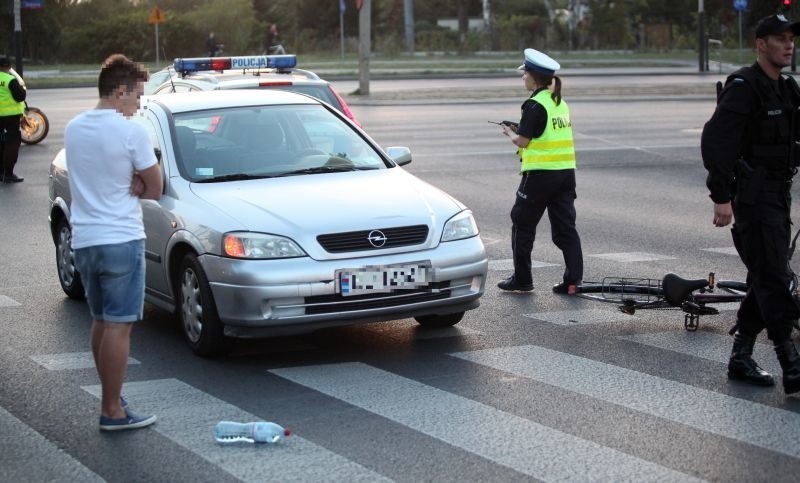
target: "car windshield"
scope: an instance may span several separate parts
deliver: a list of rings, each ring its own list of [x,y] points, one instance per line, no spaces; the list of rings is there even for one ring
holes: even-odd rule
[[[335,172],[383,169],[388,167],[381,155],[353,128],[322,105],[287,105],[229,108],[174,114],[175,144],[180,172],[183,177],[193,182],[220,182],[236,180],[288,176],[314,175]]]

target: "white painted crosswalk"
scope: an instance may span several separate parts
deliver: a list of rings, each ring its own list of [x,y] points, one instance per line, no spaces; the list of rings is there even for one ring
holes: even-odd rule
[[[285,480],[300,481],[361,481],[365,482],[388,481],[380,475],[299,436],[292,435],[279,445],[251,445],[246,443],[234,445],[221,445],[216,443],[213,437],[213,428],[219,420],[248,421],[260,420],[256,416],[176,379],[164,379],[125,383],[124,391],[132,407],[143,414],[156,414],[158,418],[152,429],[243,481],[265,481],[265,475],[288,475]],[[82,387],[88,392],[100,398],[100,385]]]
[[[376,424],[399,425],[429,445],[474,457],[471,463],[542,481],[701,481],[698,477],[715,479],[695,466],[616,443],[592,431],[581,432],[563,423],[507,407],[493,396],[483,399],[448,391],[448,384],[432,384],[429,373],[417,379],[411,364],[403,376],[365,361],[342,362],[259,369],[258,374],[292,388],[304,396],[313,392],[334,398],[323,404],[347,405],[347,412],[369,414]],[[800,465],[800,412],[751,401],[680,381],[681,371],[675,370],[675,380],[639,371],[620,366],[544,347],[549,344],[491,347],[499,343],[469,324],[422,331],[412,319],[363,326],[360,330],[385,340],[402,342],[425,339],[424,351],[432,349],[438,339],[448,350],[425,357],[439,358],[463,368],[475,368],[475,383],[480,385],[485,374],[501,371],[508,380],[526,380],[526,389],[547,387],[556,394],[574,393],[575,399],[566,404],[573,411],[591,411],[597,407],[636,415],[632,420],[656,425],[668,422],[677,435],[712,439],[723,448],[751,448]],[[213,426],[220,420],[251,421],[265,419],[173,377],[126,382],[123,391],[135,412],[158,415],[158,422],[148,430],[158,434],[162,445],[177,445],[241,481],[265,481],[264,475],[291,475],[295,481],[389,481],[404,472],[390,465],[370,465],[370,449],[354,452],[297,432],[280,445],[218,445],[213,438]],[[679,328],[657,332],[630,333],[637,324],[626,324],[627,329],[608,336],[615,344],[654,348],[719,365],[719,376],[723,381],[732,338],[714,332],[687,332]],[[599,332],[595,324],[637,321],[637,317],[625,315],[611,306],[579,300],[567,310],[550,310],[520,314],[522,320],[534,319],[554,324],[547,329],[566,333]],[[0,407],[0,424],[19,437],[35,442],[32,446],[16,451],[42,453],[57,466],[69,468],[70,481],[102,481],[101,477],[53,444]],[[48,371],[95,370],[90,351],[26,356]],[[769,343],[757,343],[754,356],[765,369],[777,375],[781,372]],[[15,463],[12,473],[18,479],[49,480]],[[85,385],[82,389],[99,398],[100,385]],[[2,454],[8,444],[0,443],[0,468],[4,461]],[[415,464],[398,458],[397,466]],[[377,425],[375,444],[382,444]],[[314,424],[325,418],[315,413]],[[143,364],[131,357],[130,365]],[[314,351],[313,343],[302,350]],[[632,262],[636,254],[623,259]]]
[[[275,369],[271,372],[292,381],[409,427],[427,435],[535,478],[547,481],[693,481],[690,476],[548,427],[448,392],[360,363],[337,364]]]
[[[724,364],[728,363],[732,345],[732,336],[703,332],[670,331],[654,333],[617,336],[617,338],[634,342]],[[780,374],[781,370],[771,345],[759,342],[755,344],[753,357],[763,369],[774,374]]]
[[[620,367],[532,345],[453,353],[456,357],[625,407],[647,414],[680,423],[712,433],[798,458],[800,457],[800,414],[756,403]],[[742,424],[742,421],[759,421],[757,426]]]
[[[37,481],[58,482],[100,482],[105,481],[78,461],[63,451],[56,445],[2,408],[0,406],[0,426],[2,433],[0,440],[0,481],[13,482],[33,482]]]

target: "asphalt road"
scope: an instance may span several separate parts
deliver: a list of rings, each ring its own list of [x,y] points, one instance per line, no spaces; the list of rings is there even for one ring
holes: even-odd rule
[[[67,300],[58,285],[47,222],[47,165],[63,142],[63,126],[76,112],[94,106],[94,89],[31,91],[30,100],[51,118],[51,133],[41,145],[23,147],[20,160],[21,185],[0,185],[0,389],[0,481],[652,481],[796,481],[800,464],[800,398],[785,396],[780,387],[763,389],[728,382],[724,376],[735,307],[724,306],[720,315],[701,318],[698,332],[685,332],[681,311],[640,311],[629,317],[610,304],[551,294],[549,286],[558,281],[564,266],[543,219],[534,250],[536,291],[526,295],[501,293],[494,285],[510,273],[509,212],[518,179],[512,145],[489,120],[515,119],[522,99],[507,94],[444,99],[444,92],[516,89],[516,79],[471,79],[442,85],[404,80],[404,90],[373,82],[374,93],[408,91],[404,96],[355,98],[352,109],[369,134],[383,146],[407,145],[415,156],[407,170],[465,202],[474,211],[491,263],[483,304],[453,329],[422,331],[410,320],[327,330],[303,336],[238,342],[229,357],[202,360],[189,353],[169,315],[150,307],[135,330],[125,394],[133,407],[158,414],[159,423],[146,430],[110,435],[97,432],[97,377],[88,358],[88,314],[83,304]],[[713,95],[624,96],[651,79],[628,79],[617,84],[618,95],[570,97],[579,162],[577,207],[588,281],[606,276],[655,278],[670,272],[701,279],[713,270],[719,278],[741,279],[745,273],[733,252],[728,230],[713,228],[699,152],[700,129],[714,108]],[[283,445],[220,447],[213,442],[212,427],[220,419],[275,421],[295,431]],[[774,355],[762,335],[755,356],[768,371],[778,371]],[[344,82],[336,85],[344,93],[354,86]]]

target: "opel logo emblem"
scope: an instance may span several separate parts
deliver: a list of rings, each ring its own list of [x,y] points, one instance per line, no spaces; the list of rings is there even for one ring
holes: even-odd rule
[[[384,233],[379,230],[372,230],[368,235],[367,239],[372,246],[376,248],[379,248],[384,246],[387,240],[387,238]]]

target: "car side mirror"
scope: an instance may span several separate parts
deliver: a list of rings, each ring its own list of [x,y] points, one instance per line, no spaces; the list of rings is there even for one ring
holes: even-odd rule
[[[409,148],[400,146],[394,146],[386,148],[386,153],[397,165],[402,166],[409,164],[412,160],[411,152]]]

